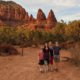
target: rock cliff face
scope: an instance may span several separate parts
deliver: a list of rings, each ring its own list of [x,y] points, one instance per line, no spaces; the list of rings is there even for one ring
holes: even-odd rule
[[[12,1],[0,1],[0,20],[4,21],[2,22],[7,21],[7,22],[10,21],[14,21],[12,22],[17,21],[23,21],[21,22],[27,21],[29,17],[27,12],[26,12],[24,8],[23,8],[18,4]]]
[[[20,25],[24,26],[25,24],[26,27],[30,27],[31,28],[32,27],[34,29],[38,28],[39,29],[46,29],[44,28],[50,29],[56,26],[57,21],[55,17],[54,13],[51,9],[48,15],[47,20],[46,17],[43,11],[41,10],[43,9],[38,9],[37,15],[36,18],[36,20],[31,13],[30,17],[28,14],[28,12],[26,12],[26,11],[23,7],[16,3],[12,1],[3,1],[1,0],[0,3],[0,26],[6,26],[4,25],[13,26],[20,26],[18,25],[22,26]],[[26,26],[27,25],[29,26]]]
[[[47,27],[52,28],[56,26],[57,21],[55,17],[54,13],[51,9],[50,11],[47,18]]]
[[[46,17],[44,13],[41,9],[39,9],[37,15],[37,21],[42,21],[46,20]]]
[[[54,13],[51,9],[48,15],[47,22],[52,22],[50,23],[54,22],[58,22],[57,21],[55,17]]]
[[[37,29],[44,29],[45,24],[44,24],[46,21],[46,17],[43,11],[41,10],[43,9],[38,9],[36,22],[37,25],[36,26]]]
[[[32,14],[31,14],[29,18],[29,22],[35,22],[35,19]]]

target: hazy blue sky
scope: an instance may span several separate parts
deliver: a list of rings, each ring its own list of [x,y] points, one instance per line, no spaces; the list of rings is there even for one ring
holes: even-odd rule
[[[35,18],[37,14],[37,10],[40,8],[43,10],[46,15],[47,16],[50,9],[52,9],[53,10],[58,21],[60,21],[62,19],[65,21],[71,21],[77,19],[75,20],[80,20],[80,0],[4,0],[7,1],[15,1],[16,2],[26,9],[27,13],[28,11],[30,16],[30,14],[34,14],[33,15]]]

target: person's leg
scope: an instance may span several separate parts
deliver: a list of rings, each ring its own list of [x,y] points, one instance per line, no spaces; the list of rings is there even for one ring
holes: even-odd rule
[[[39,67],[39,70],[41,73],[42,69],[41,64]]]
[[[47,64],[46,60],[44,60],[44,70],[46,73],[46,68]]]
[[[51,57],[51,70],[52,72],[54,67],[53,64],[53,57]]]
[[[39,67],[40,72],[43,72],[43,64],[44,66],[43,60],[40,60]]]
[[[45,62],[45,69],[44,69],[46,73],[49,69],[49,60],[46,59]]]
[[[48,66],[47,70],[49,71],[50,67],[50,61],[51,60],[47,59],[47,68]]]
[[[55,66],[56,64],[55,69],[58,69],[58,62],[57,63],[56,61]]]
[[[58,71],[59,67],[59,63],[60,59],[59,56],[56,56],[55,68],[56,71]]]
[[[54,60],[55,65],[54,66],[55,70],[56,70],[58,65],[57,61],[57,57],[55,55]]]
[[[50,63],[49,66],[49,70],[52,71],[53,71],[53,66],[54,68],[53,63]]]
[[[43,59],[42,66],[42,72],[44,72],[44,61]]]

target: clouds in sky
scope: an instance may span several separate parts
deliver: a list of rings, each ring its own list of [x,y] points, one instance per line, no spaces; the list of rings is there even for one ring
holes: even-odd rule
[[[23,6],[26,10],[27,12],[28,10],[29,14],[33,14],[34,18],[36,16],[37,12],[37,11],[40,7],[44,12],[46,15],[47,16],[50,9],[52,9],[54,11],[55,15],[58,20],[58,21],[62,19],[65,21],[69,21],[77,19],[80,19],[80,0],[12,0],[10,1],[14,1]],[[5,1],[9,1],[11,0],[7,0]]]

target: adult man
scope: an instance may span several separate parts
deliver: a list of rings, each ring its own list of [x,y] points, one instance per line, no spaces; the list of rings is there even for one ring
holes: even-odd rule
[[[55,69],[57,72],[59,68],[60,56],[60,51],[61,49],[58,42],[55,42],[55,45],[53,49],[54,53],[54,59],[55,65]]]

